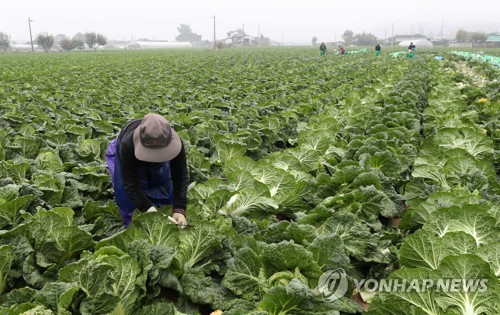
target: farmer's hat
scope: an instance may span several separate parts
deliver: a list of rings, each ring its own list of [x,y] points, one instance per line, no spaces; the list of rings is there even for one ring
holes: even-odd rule
[[[134,130],[133,139],[135,150],[135,155],[138,160],[149,162],[161,162],[170,161],[178,155],[182,148],[181,140],[168,121],[163,116],[156,114],[146,114],[142,120],[139,126]]]

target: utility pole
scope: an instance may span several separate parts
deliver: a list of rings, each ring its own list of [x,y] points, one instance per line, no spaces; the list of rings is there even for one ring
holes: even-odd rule
[[[281,37],[282,46],[284,46],[284,31],[283,28],[281,31],[282,35],[281,33],[282,37],[281,35],[282,39]]]
[[[442,20],[441,31],[441,40],[445,39],[444,38],[444,20]]]
[[[391,43],[391,47],[395,46],[394,45],[394,23],[392,23],[392,28]]]
[[[215,52],[216,48],[216,19],[215,15],[212,17],[214,21],[213,28],[214,28],[213,32],[214,42],[214,46],[213,48]]]
[[[260,33],[260,24],[258,24],[258,46],[260,46],[260,36],[261,38]]]
[[[391,30],[391,47],[393,47],[394,39],[394,23],[392,23]]]
[[[30,35],[30,39],[32,52],[34,52],[33,40],[32,39],[31,23],[34,20],[31,20],[28,16],[29,29]]]

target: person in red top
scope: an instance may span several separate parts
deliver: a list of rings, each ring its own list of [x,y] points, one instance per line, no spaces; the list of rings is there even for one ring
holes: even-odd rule
[[[346,54],[345,53],[345,50],[342,45],[338,45],[339,50],[339,54],[342,55]]]

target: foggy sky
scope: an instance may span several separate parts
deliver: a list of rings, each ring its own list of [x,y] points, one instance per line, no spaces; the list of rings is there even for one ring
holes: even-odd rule
[[[246,33],[255,36],[260,33],[267,37],[280,42],[300,44],[310,43],[313,36],[317,37],[319,41],[332,41],[340,38],[345,29],[349,29],[357,33],[365,31],[375,34],[380,38],[390,37],[394,26],[394,35],[399,34],[421,33],[440,38],[442,27],[445,37],[452,38],[460,27],[469,31],[500,32],[500,0],[476,0],[472,1],[456,0],[397,0],[265,0],[251,0],[247,1],[229,0],[98,0],[0,0],[0,31],[9,34],[12,40],[19,42],[29,40],[28,16],[33,20],[31,24],[33,35],[43,32],[55,35],[64,34],[71,37],[78,32],[84,33],[90,31],[101,33],[108,38],[122,41],[143,38],[174,41],[178,33],[177,28],[180,23],[189,24],[193,32],[202,35],[202,40],[213,40],[213,20],[212,16],[216,16],[216,38],[223,39],[228,31],[244,27]]]

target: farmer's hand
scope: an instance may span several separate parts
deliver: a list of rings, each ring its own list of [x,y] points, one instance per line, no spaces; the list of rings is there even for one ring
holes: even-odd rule
[[[178,226],[182,229],[186,227],[187,225],[187,221],[184,215],[180,213],[175,213],[171,216],[177,221]]]
[[[149,208],[146,212],[157,212],[157,209],[153,206]]]

